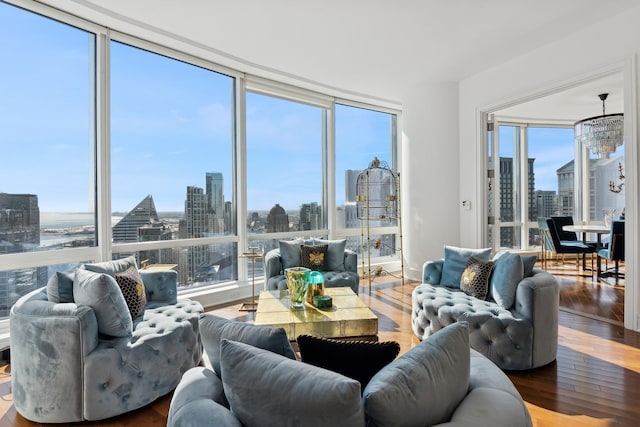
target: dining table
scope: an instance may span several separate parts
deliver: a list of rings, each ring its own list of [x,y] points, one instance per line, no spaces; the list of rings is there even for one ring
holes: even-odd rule
[[[587,234],[596,234],[597,249],[602,247],[602,234],[609,234],[612,227],[604,224],[575,224],[573,225],[564,225],[562,230],[570,232],[581,233],[583,243],[587,243]],[[600,279],[601,269],[601,261],[599,256],[596,256],[596,277]],[[586,270],[586,254],[583,254],[583,270]]]

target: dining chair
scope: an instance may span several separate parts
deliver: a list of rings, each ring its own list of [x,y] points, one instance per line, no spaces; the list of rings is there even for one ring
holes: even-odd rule
[[[546,269],[547,259],[547,253],[554,250],[552,241],[549,235],[549,231],[547,221],[548,217],[538,217],[537,222],[538,220],[539,232],[540,236],[541,256],[541,265],[542,269]]]
[[[559,230],[562,230],[562,225],[557,225],[553,217],[546,219],[548,232],[549,237],[553,247],[553,251],[558,255],[562,255],[562,261],[564,264],[564,255],[568,254],[572,254],[576,255],[576,267],[579,271],[580,261],[580,257],[577,255],[590,254],[594,254],[596,251],[596,247],[582,242],[578,240],[561,240]],[[593,266],[593,257],[592,259],[592,268]]]
[[[597,255],[605,259],[605,271],[603,272],[598,271],[598,277],[606,276],[610,275],[614,276],[617,284],[619,278],[625,276],[619,272],[619,261],[624,261],[625,257],[625,221],[617,220],[611,222],[611,227],[610,238],[608,246],[597,251]],[[614,261],[614,267],[611,271],[607,269],[607,261]]]

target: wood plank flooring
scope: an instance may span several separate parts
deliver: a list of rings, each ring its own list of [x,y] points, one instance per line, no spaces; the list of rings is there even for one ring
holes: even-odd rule
[[[560,313],[558,360],[544,367],[528,371],[507,373],[522,395],[532,416],[534,426],[585,426],[604,427],[640,425],[640,333],[626,330],[619,324],[623,288],[600,284],[589,278],[557,275],[561,285],[561,300],[564,305]],[[410,324],[411,292],[417,284],[405,281],[404,287],[394,277],[381,277],[374,280],[370,297],[367,285],[361,286],[361,297],[379,317],[380,340],[394,340],[400,343],[402,354],[419,342],[412,333]],[[107,420],[73,424],[80,426],[145,426],[156,427],[165,426],[171,396],[167,395],[150,405],[137,411]],[[0,427],[44,425],[27,421],[16,412],[12,402],[10,382],[10,366],[0,367]],[[252,322],[253,314],[238,311],[242,301],[214,308],[210,311],[223,317]],[[586,315],[576,314],[584,310]]]

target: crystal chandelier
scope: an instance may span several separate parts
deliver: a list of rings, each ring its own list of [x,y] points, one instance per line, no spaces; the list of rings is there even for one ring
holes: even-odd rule
[[[615,152],[617,147],[623,144],[623,134],[624,122],[622,113],[614,114],[605,114],[605,101],[608,95],[608,93],[598,95],[602,103],[603,115],[589,118],[579,121],[574,124],[574,130],[575,140],[585,144],[596,155],[601,159],[609,158],[611,153]]]

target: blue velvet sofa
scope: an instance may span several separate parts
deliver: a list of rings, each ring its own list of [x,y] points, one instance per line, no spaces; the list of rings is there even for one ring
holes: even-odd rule
[[[527,268],[519,255],[507,253],[498,259],[494,258],[496,266],[492,274],[487,298],[472,296],[460,289],[460,274],[450,274],[456,268],[446,268],[446,258],[424,262],[422,283],[412,291],[412,328],[417,338],[424,339],[450,324],[461,321],[469,323],[471,347],[487,357],[503,370],[525,370],[545,365],[556,359],[558,341],[559,286],[554,276],[534,266],[535,256],[529,259],[530,263]],[[450,259],[464,253],[460,268],[464,268],[465,259],[474,256],[489,259],[490,250],[464,250],[460,248],[446,247],[445,254],[454,254]]]
[[[124,260],[87,265],[68,273],[55,273],[47,285],[20,298],[10,311],[11,374],[14,404],[17,412],[29,420],[42,423],[61,423],[104,419],[137,409],[174,390],[185,372],[200,363],[203,351],[199,330],[198,316],[204,311],[199,302],[177,299],[177,275],[175,271],[140,271],[139,276],[143,281],[145,303],[139,316],[132,317],[122,293],[112,275],[136,265],[131,257]]]
[[[273,249],[265,254],[264,267],[264,290],[280,290],[287,289],[287,282],[284,273],[285,268],[302,266],[300,246],[304,244],[311,245],[328,245],[325,267],[321,270],[325,278],[325,287],[350,287],[357,295],[359,291],[359,277],[357,271],[358,264],[357,253],[346,248],[346,240],[302,239],[287,241],[279,241],[279,248]]]
[[[318,427],[324,426],[377,427],[411,425],[449,427],[491,426],[496,427],[531,427],[531,418],[522,398],[508,377],[488,359],[469,347],[469,332],[466,322],[460,322],[443,329],[414,347],[378,371],[363,389],[358,381],[338,373],[296,360],[283,329],[205,319],[208,326],[201,325],[206,352],[213,367],[194,367],[186,373],[172,396],[167,427],[184,427],[212,425],[223,427],[293,426]]]

